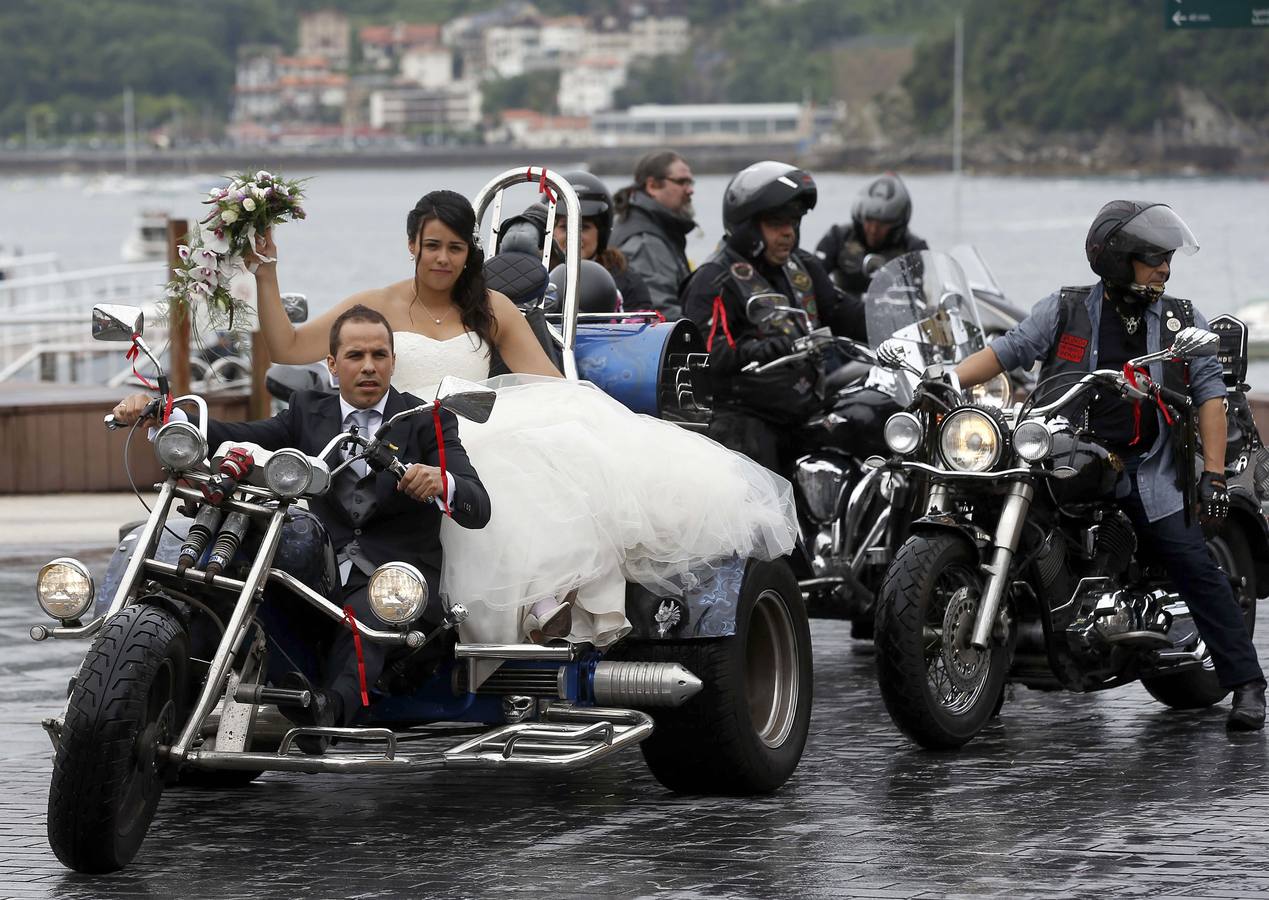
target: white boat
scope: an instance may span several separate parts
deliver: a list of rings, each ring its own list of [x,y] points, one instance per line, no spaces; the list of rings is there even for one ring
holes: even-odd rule
[[[167,244],[167,234],[168,212],[161,210],[143,210],[137,214],[134,220],[132,232],[128,235],[121,249],[122,260],[128,263],[166,260],[168,251]]]

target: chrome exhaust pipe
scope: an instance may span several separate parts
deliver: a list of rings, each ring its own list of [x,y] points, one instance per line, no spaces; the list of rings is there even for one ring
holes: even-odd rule
[[[593,678],[595,702],[604,706],[627,707],[679,707],[702,690],[704,682],[680,664],[634,661],[601,661],[596,666]]]

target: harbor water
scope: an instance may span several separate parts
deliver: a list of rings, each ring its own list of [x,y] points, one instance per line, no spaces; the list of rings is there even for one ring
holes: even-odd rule
[[[1010,299],[1025,309],[1060,285],[1092,282],[1083,253],[1084,232],[1099,207],[1111,198],[1145,199],[1169,203],[1188,222],[1202,249],[1194,256],[1176,258],[1170,292],[1192,299],[1207,316],[1223,312],[1246,315],[1256,338],[1269,340],[1269,306],[1257,316],[1248,307],[1269,301],[1266,265],[1269,254],[1269,180],[1200,178],[1138,179],[913,175],[905,178],[915,201],[911,228],[938,250],[969,242],[978,248]],[[284,290],[307,293],[314,313],[357,291],[409,276],[405,215],[420,195],[443,186],[473,196],[498,170],[475,167],[408,170],[361,169],[282,173],[289,177],[306,177],[308,219],[278,229],[279,275]],[[31,253],[57,252],[64,270],[118,263],[121,249],[142,210],[159,210],[197,220],[205,212],[199,201],[218,177],[207,175],[147,182],[69,176],[0,179],[0,247]],[[811,250],[831,224],[848,220],[851,201],[869,176],[864,174],[818,173],[819,203],[803,222],[801,245]],[[697,181],[695,203],[700,228],[689,237],[688,252],[695,263],[705,259],[721,235],[721,203],[727,177],[702,175]],[[537,186],[526,185],[507,192],[504,217],[537,199]],[[1256,367],[1259,383],[1269,385],[1269,364]],[[620,179],[607,178],[611,189],[622,187]]]

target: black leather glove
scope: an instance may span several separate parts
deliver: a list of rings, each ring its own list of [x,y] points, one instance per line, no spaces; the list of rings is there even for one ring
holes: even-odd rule
[[[1204,471],[1201,476],[1198,489],[1200,522],[1204,524],[1219,524],[1227,517],[1230,507],[1230,496],[1224,473]]]
[[[775,336],[755,339],[746,352],[747,362],[757,362],[762,365],[793,353],[793,339],[783,335]]]

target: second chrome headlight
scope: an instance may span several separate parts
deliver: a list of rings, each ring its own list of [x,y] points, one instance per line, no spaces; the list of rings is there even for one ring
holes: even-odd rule
[[[202,462],[206,457],[207,449],[205,440],[197,427],[190,422],[177,421],[168,423],[160,428],[154,439],[154,450],[159,463],[166,469],[179,472],[190,468]]]
[[[922,435],[922,426],[920,421],[913,413],[899,412],[889,417],[883,428],[883,436],[887,445],[892,451],[904,455],[911,453],[919,446]]]
[[[384,622],[391,625],[398,625],[410,622],[419,615],[427,601],[429,593],[427,583],[421,572],[413,566],[402,562],[391,562],[381,566],[371,575],[368,586],[368,597],[372,611]]]
[[[1018,456],[1029,462],[1035,462],[1048,456],[1052,449],[1053,439],[1048,427],[1042,422],[1033,420],[1024,422],[1018,425],[1013,434],[1013,443],[1014,449]]]
[[[970,408],[962,408],[951,413],[943,422],[940,434],[940,447],[942,455],[948,466],[954,470],[976,472],[986,471],[996,464],[1002,453],[1002,437],[997,423],[983,411]]]
[[[308,488],[312,480],[313,468],[307,457],[296,449],[282,449],[274,453],[265,465],[264,470],[265,480],[269,489],[281,497],[289,499],[301,496]]]

